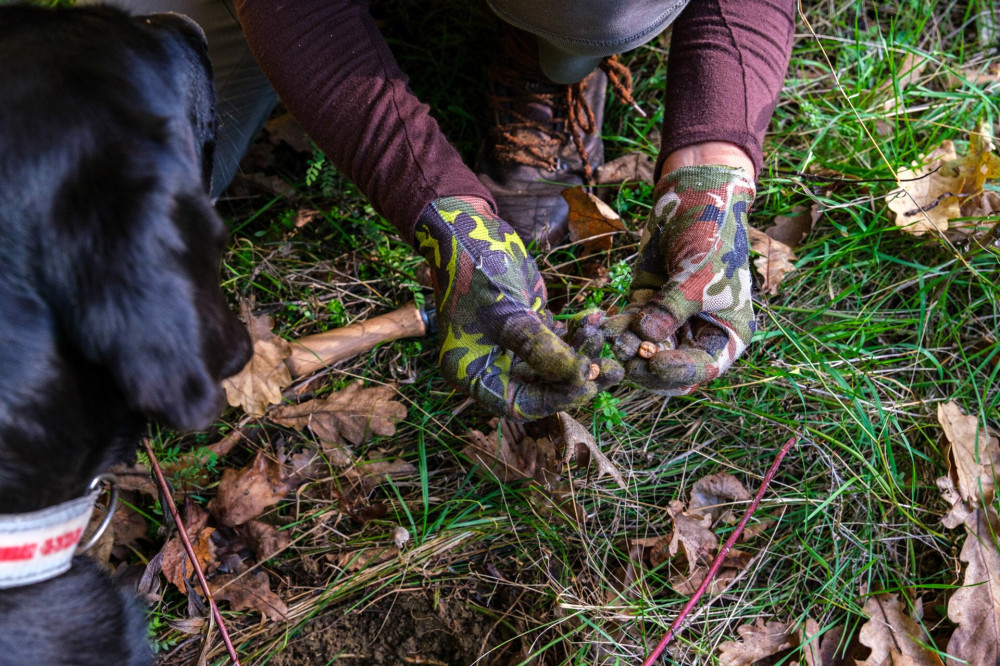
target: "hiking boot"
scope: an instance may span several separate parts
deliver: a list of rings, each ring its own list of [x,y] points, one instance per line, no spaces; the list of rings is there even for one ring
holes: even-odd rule
[[[547,79],[539,68],[537,39],[532,35],[505,26],[500,55],[494,61],[489,71],[490,93],[489,102],[494,112],[495,125],[491,131],[490,141],[477,160],[476,170],[481,181],[494,196],[501,217],[512,226],[526,244],[534,243],[537,249],[546,249],[557,244],[566,236],[568,206],[561,193],[564,188],[590,184],[593,172],[603,161],[601,130],[608,77],[602,69],[596,70],[579,83],[561,86]]]

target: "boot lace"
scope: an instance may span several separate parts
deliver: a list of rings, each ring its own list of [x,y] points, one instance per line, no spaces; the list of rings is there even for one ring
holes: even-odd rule
[[[514,48],[505,49],[511,56],[495,61],[490,74],[494,84],[489,102],[497,117],[494,152],[496,159],[503,163],[524,165],[554,171],[560,169],[559,149],[571,140],[583,164],[584,180],[589,184],[593,184],[593,170],[583,138],[597,131],[595,115],[585,95],[590,77],[572,85],[562,86],[547,82],[538,67],[533,48],[520,44]],[[645,115],[632,97],[632,77],[628,67],[614,55],[604,58],[600,65],[618,99]],[[534,105],[548,107],[551,111],[543,121],[522,111]]]

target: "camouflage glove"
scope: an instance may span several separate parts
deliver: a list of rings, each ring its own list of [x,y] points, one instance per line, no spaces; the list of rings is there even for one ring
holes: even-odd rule
[[[726,371],[745,348],[756,327],[752,304],[746,217],[755,195],[755,186],[745,170],[723,165],[681,167],[661,177],[654,191],[654,207],[642,235],[629,300],[621,314],[604,320],[602,330],[610,337],[616,357],[625,363],[626,381],[664,395],[688,394],[700,383],[714,379]],[[650,359],[638,351],[643,340],[657,344]]]
[[[427,206],[418,221],[414,233],[418,250],[432,266],[441,341],[440,364],[444,377],[493,413],[520,419],[534,419],[586,403],[600,390],[622,379],[623,369],[612,359],[593,360],[579,354],[555,332],[552,317],[546,310],[546,290],[537,266],[512,228],[493,213],[486,201],[473,197],[441,197]],[[599,364],[601,372],[595,382],[588,379],[592,363]]]

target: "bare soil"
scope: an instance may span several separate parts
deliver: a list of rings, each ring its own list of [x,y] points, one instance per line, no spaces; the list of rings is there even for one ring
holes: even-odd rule
[[[418,664],[466,666],[474,663],[495,666],[519,663],[524,658],[522,641],[513,634],[500,616],[476,602],[474,593],[463,590],[452,590],[448,596],[435,597],[433,592],[422,589],[410,589],[385,596],[372,603],[341,612],[330,612],[307,623],[299,634],[291,639],[286,647],[268,662],[277,666],[290,666],[302,664],[356,664],[392,666]]]

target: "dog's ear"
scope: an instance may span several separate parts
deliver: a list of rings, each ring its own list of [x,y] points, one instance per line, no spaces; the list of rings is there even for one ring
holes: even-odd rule
[[[162,143],[129,137],[116,142],[106,142],[79,165],[56,192],[50,224],[43,225],[41,279],[65,343],[74,345],[86,360],[110,371],[129,407],[177,429],[200,429],[210,424],[223,408],[219,371],[226,365],[217,354],[246,356],[247,341],[235,340],[236,349],[227,349],[225,337],[232,334],[234,317],[226,308],[218,283],[218,267],[223,238],[222,225],[203,191],[196,171],[193,177],[161,154]]]

